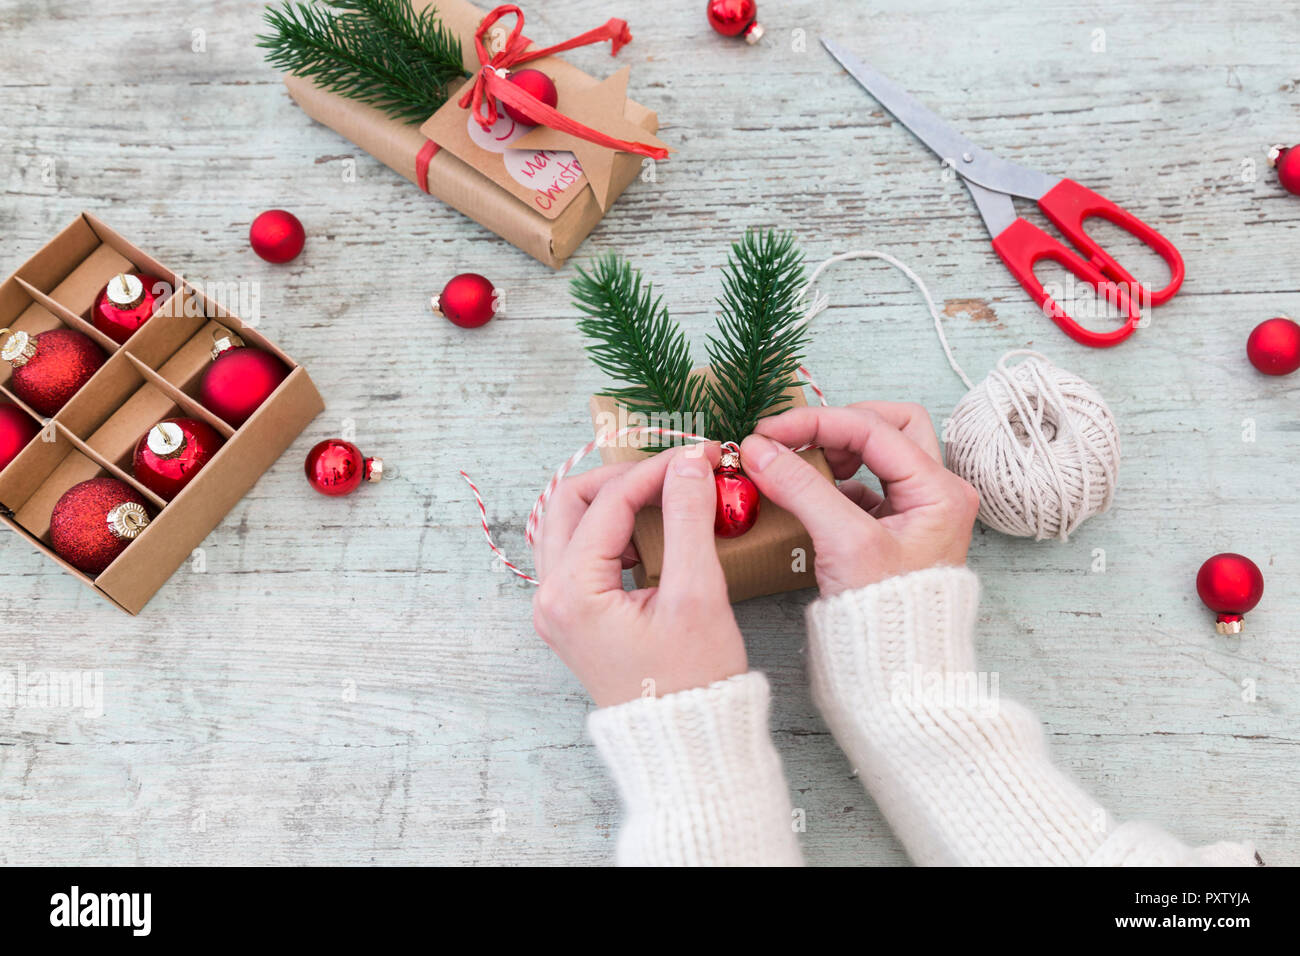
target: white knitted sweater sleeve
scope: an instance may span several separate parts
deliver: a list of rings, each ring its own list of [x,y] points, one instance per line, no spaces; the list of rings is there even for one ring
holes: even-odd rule
[[[919,864],[966,865],[1252,865],[1258,861],[1250,845],[1225,843],[1193,850],[1152,825],[1131,823],[1112,829],[1102,807],[1052,764],[1037,720],[1025,707],[999,697],[991,677],[976,673],[973,637],[978,598],[978,579],[966,568],[932,568],[819,600],[808,608],[809,642],[808,660],[814,698],[836,738],[912,859]]]
[[[800,865],[802,861],[795,836],[788,788],[768,728],[769,687],[763,673],[751,672],[698,689],[634,701],[592,712],[587,725],[623,796],[625,819],[618,836],[616,858],[619,865]]]

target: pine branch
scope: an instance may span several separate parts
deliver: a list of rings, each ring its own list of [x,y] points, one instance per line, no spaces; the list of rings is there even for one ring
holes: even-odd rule
[[[692,366],[689,346],[683,333],[649,283],[624,260],[612,255],[597,260],[590,274],[578,266],[578,274],[571,284],[574,303],[587,317],[578,321],[578,328],[591,340],[585,349],[597,366],[616,380],[627,384],[604,392],[633,411],[651,415],[680,416],[702,414],[705,397],[703,378],[691,376]],[[659,445],[678,444],[677,440],[664,439]]]
[[[374,105],[395,118],[413,122],[424,121],[443,105],[457,80],[465,76],[459,38],[441,25],[432,6],[416,13],[410,0],[336,0],[293,3],[286,1],[280,9],[268,8],[264,16],[271,33],[259,36],[259,46],[269,50],[267,60],[277,68],[311,80],[328,90]]]
[[[707,345],[713,376],[707,388],[711,407],[709,435],[720,440],[739,442],[751,433],[760,418],[781,411],[790,401],[784,393],[795,382],[806,338],[806,328],[793,326],[802,315],[798,299],[804,283],[803,257],[791,233],[768,233],[747,232],[733,247],[724,271],[718,337],[709,336]]]

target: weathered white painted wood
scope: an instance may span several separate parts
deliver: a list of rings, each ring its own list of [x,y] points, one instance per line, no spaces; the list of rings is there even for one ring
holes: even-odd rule
[[[0,712],[0,862],[597,862],[610,859],[617,798],[582,729],[590,702],[530,629],[529,588],[493,568],[457,466],[481,481],[505,547],[523,557],[522,520],[550,469],[589,435],[585,399],[603,380],[582,356],[566,282],[436,202],[296,110],[254,46],[260,4],[15,2],[0,10],[1,122],[0,267],[6,274],[84,207],[196,279],[261,281],[265,331],[311,371],[330,408],[205,543],[206,571],[182,570],[137,620],[113,610],[12,538],[0,542],[0,666],[103,672],[105,716],[27,708]],[[985,585],[980,652],[1003,690],[1041,713],[1058,758],[1119,816],[1158,819],[1190,841],[1252,837],[1270,862],[1300,863],[1294,820],[1300,807],[1297,497],[1297,380],[1265,381],[1245,364],[1244,336],[1259,319],[1299,310],[1300,200],[1281,193],[1262,164],[1267,143],[1300,139],[1300,28],[1278,5],[1233,2],[764,2],[769,40],[757,50],[715,36],[695,1],[650,8],[601,0],[529,3],[530,35],[555,38],[623,14],[637,37],[624,53],[637,99],[658,109],[675,156],[620,201],[578,258],[614,249],[637,257],[699,342],[707,329],[725,245],[749,224],[795,228],[813,260],[857,245],[888,249],[918,269],[951,312],[950,337],[968,372],[979,377],[1003,350],[1031,343],[1099,385],[1120,419],[1125,454],[1116,506],[1063,546],[977,533],[971,559]],[[1107,193],[1173,237],[1188,261],[1185,290],[1132,341],[1107,353],[1078,347],[1045,321],[996,262],[970,199],[815,44],[818,32],[833,33],[988,147]],[[904,856],[813,711],[800,660],[805,592],[739,606],[753,661],[775,684],[774,728],[796,803],[808,811],[807,858],[816,863],[900,863]],[[915,292],[882,264],[843,265],[825,284],[836,305],[817,322],[809,363],[834,400],[912,397],[941,419],[960,395]],[[1264,567],[1268,593],[1241,640],[1218,638],[1191,585],[1200,560],[1217,550],[1243,550]],[[398,478],[339,502],[314,496],[300,477],[302,454],[351,420],[361,446],[399,467]],[[469,333],[432,319],[425,302],[452,273],[483,270],[507,291],[510,317]],[[306,254],[285,268],[256,260],[244,240],[252,215],[274,205],[297,211],[310,234]],[[613,68],[606,52],[580,50],[573,60],[601,76]],[[1260,166],[1258,182],[1241,179],[1246,159]]]

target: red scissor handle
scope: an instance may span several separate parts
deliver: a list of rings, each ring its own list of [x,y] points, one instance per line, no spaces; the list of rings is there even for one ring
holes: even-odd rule
[[[1169,240],[1138,218],[1099,194],[1069,179],[1063,179],[1038,201],[1039,207],[1052,223],[1090,260],[1091,264],[1113,281],[1124,284],[1138,296],[1139,302],[1157,306],[1169,300],[1178,290],[1184,278],[1185,268],[1181,255]],[[1161,256],[1169,267],[1171,274],[1170,281],[1163,289],[1153,292],[1140,284],[1103,249],[1084,229],[1084,221],[1091,217],[1100,217],[1126,230]]]
[[[1028,220],[1018,218],[992,240],[993,247],[1008,269],[1039,306],[1071,337],[1082,344],[1094,347],[1107,347],[1120,343],[1132,333],[1140,320],[1140,313],[1128,293],[1130,287],[1113,281],[1101,272],[1093,262],[1084,259]],[[1083,327],[1052,298],[1034,272],[1034,265],[1044,259],[1049,259],[1059,264],[1090,286],[1128,317],[1125,325],[1110,332],[1097,332]]]

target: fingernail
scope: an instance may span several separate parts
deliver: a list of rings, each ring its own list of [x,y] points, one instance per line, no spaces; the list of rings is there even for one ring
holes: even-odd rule
[[[702,456],[696,455],[678,454],[673,464],[674,472],[682,477],[697,478],[702,478],[708,475],[710,471],[708,460]]]
[[[778,453],[778,448],[775,443],[766,438],[755,435],[751,435],[742,442],[742,464],[748,469],[759,472],[763,471],[774,459]]]

